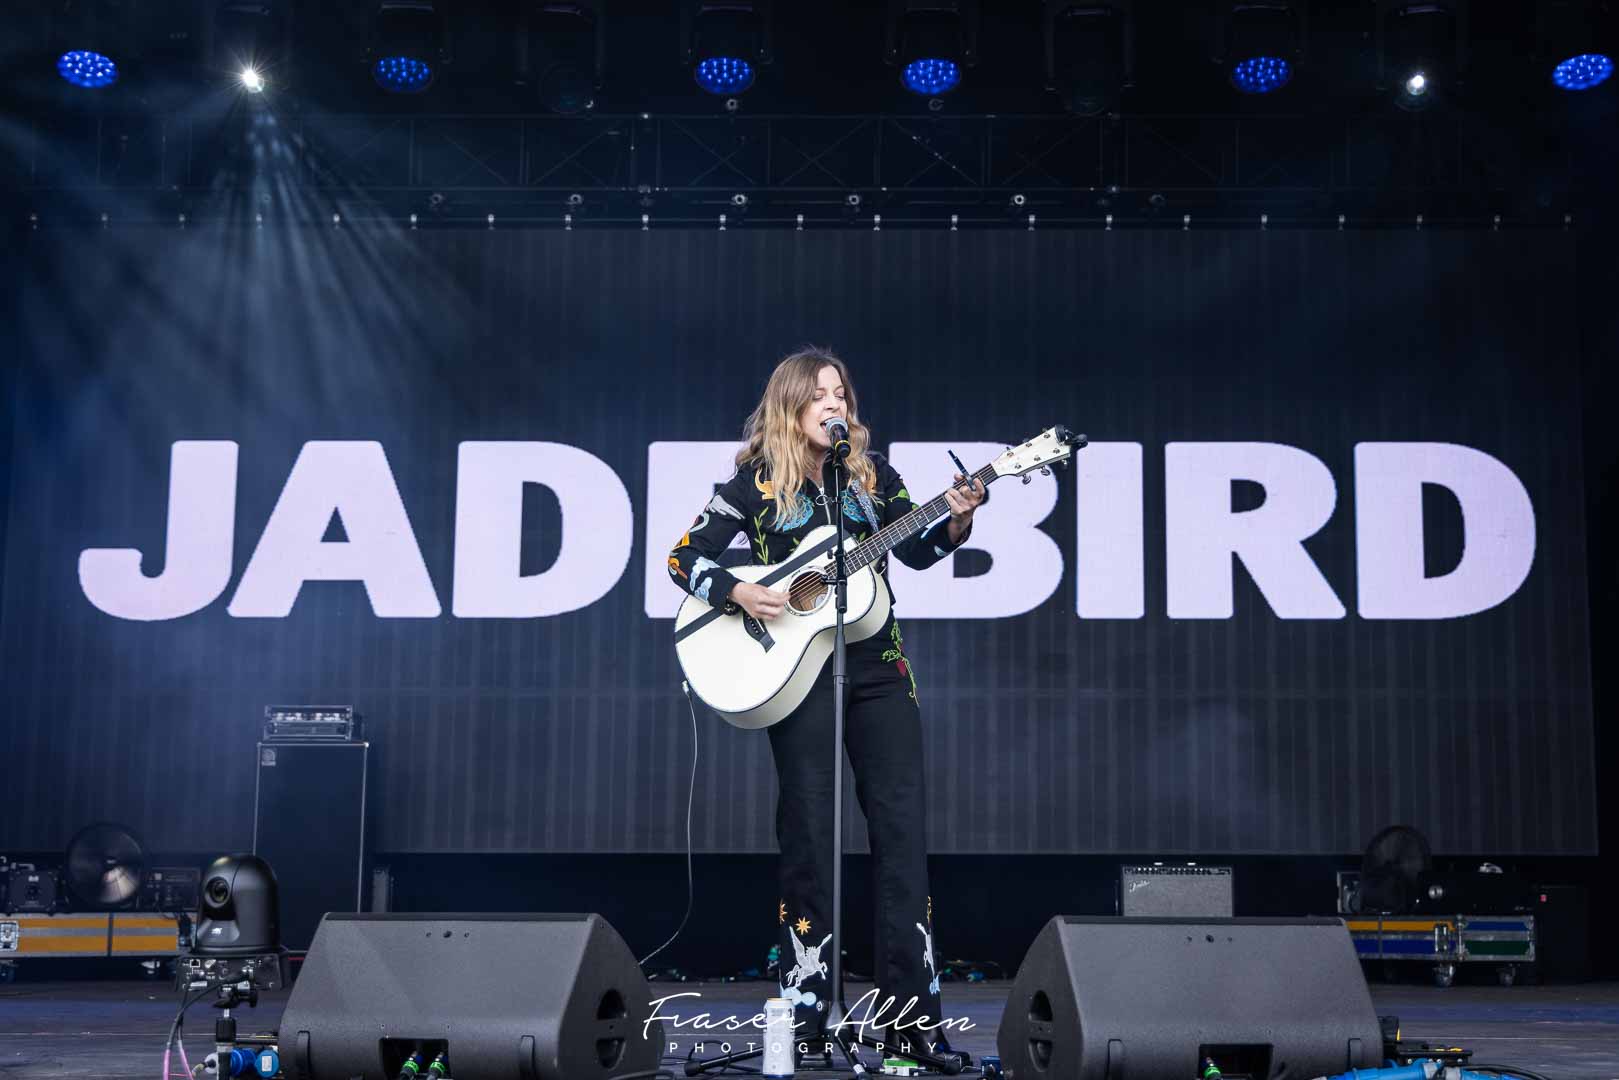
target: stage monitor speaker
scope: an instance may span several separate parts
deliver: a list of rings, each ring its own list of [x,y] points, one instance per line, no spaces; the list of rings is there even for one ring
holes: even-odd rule
[[[366,830],[367,743],[321,742],[295,743],[259,743],[253,853],[269,862],[279,888],[281,941],[286,948],[297,952],[308,948],[324,913],[355,912],[362,908]]]
[[[663,1044],[661,1021],[646,1025],[653,1012],[648,985],[626,943],[606,921],[596,914],[333,914],[323,920],[285,1008],[278,1035],[281,1057],[291,1080],[395,1080],[414,1051],[422,1049],[421,1076],[436,1055],[444,1053],[451,1076],[495,1080],[603,1080],[651,1076],[658,1070]]]
[[[1057,916],[1041,930],[1020,966],[999,1027],[998,1048],[1006,1074],[1016,1080],[1179,1080],[1204,1074],[1204,1059],[1212,1059],[1226,1077],[1243,1075],[1266,1080],[1302,1080],[1380,1065],[1383,1046],[1379,1023],[1350,937],[1341,920],[1323,918],[1172,919]]]

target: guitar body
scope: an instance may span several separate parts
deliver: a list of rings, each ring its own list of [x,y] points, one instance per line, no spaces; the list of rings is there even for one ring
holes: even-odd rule
[[[724,614],[692,595],[686,599],[675,618],[676,653],[688,684],[697,697],[731,724],[746,729],[766,728],[784,718],[802,703],[832,653],[836,614],[831,587],[822,580],[831,578],[836,528],[828,524],[806,534],[793,557],[781,564],[728,568],[740,580],[788,591],[789,602],[781,615],[764,624],[743,612]],[[886,624],[891,607],[888,591],[870,566],[850,573],[845,636],[849,643],[873,637]],[[852,549],[858,542],[849,536],[844,549]]]

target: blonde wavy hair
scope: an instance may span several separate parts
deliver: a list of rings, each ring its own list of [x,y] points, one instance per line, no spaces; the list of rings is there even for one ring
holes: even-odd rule
[[[790,517],[807,476],[819,468],[822,453],[813,448],[800,427],[799,418],[804,408],[813,401],[820,369],[829,366],[836,368],[843,383],[851,447],[847,462],[849,476],[869,493],[876,493],[876,471],[867,453],[871,433],[859,420],[856,395],[846,363],[828,349],[808,345],[782,359],[769,378],[761,400],[744,423],[744,447],[737,453],[736,466],[759,464],[769,479],[759,485],[767,499],[775,499],[777,524]]]

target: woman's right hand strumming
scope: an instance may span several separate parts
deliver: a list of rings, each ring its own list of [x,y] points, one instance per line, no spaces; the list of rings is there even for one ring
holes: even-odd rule
[[[750,614],[761,621],[768,621],[780,615],[784,609],[787,597],[785,592],[746,582],[739,582],[731,589],[730,598]]]

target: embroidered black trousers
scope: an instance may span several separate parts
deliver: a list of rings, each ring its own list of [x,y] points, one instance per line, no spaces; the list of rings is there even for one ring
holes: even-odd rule
[[[848,646],[848,683],[843,744],[854,774],[856,796],[867,821],[875,877],[874,998],[847,1001],[847,1022],[871,1021],[864,1032],[898,1048],[904,1035],[930,1045],[944,1032],[932,1029],[943,1020],[932,943],[932,911],[927,877],[925,795],[921,719],[913,680],[896,631]],[[777,913],[781,994],[794,1002],[796,1031],[800,1041],[827,1030],[832,950],[840,944],[831,940],[833,768],[832,662],[830,658],[803,705],[768,729],[779,782],[776,827],[779,850],[780,899]]]

